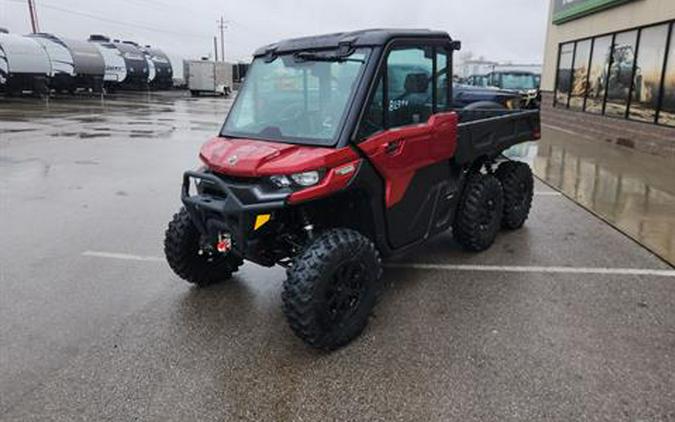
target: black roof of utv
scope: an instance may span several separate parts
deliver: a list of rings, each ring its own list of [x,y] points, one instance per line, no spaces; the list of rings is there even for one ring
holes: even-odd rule
[[[260,48],[255,51],[254,56],[263,56],[270,53],[275,54],[279,54],[305,50],[336,48],[343,44],[349,44],[353,47],[370,46],[382,46],[386,44],[393,38],[444,38],[451,42],[451,38],[446,31],[434,31],[426,29],[367,29],[357,31],[336,33],[283,40]]]

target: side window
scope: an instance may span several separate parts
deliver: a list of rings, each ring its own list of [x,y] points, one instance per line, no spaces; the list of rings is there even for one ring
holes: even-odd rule
[[[389,52],[386,62],[386,87],[384,86],[382,75],[378,80],[377,87],[361,119],[356,140],[361,141],[382,130],[426,122],[434,112],[444,112],[452,109],[452,101],[449,97],[452,65],[450,53],[446,50],[439,47],[407,47],[395,48]],[[434,93],[435,97],[436,108],[434,106]]]
[[[451,109],[451,105],[448,99],[449,87],[449,74],[452,68],[447,51],[438,49],[436,57],[436,108],[437,112],[444,112]],[[473,82],[475,83],[475,78]]]
[[[387,93],[388,103],[386,109],[388,127],[396,127],[426,122],[433,112],[432,101],[433,48],[404,47],[392,50],[387,59]]]

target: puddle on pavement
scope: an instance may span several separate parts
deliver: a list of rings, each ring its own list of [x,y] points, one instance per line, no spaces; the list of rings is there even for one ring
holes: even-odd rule
[[[545,127],[542,131],[543,136],[539,142],[522,145],[509,151],[509,155],[530,162],[537,176],[582,206],[590,210],[670,263],[675,266],[675,166],[667,159],[611,145],[598,140],[576,139],[573,135]]]

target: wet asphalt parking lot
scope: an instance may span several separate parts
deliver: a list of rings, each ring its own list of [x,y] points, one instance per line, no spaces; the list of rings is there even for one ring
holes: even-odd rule
[[[463,252],[447,232],[413,253],[389,264],[384,276],[387,287],[364,334],[346,348],[327,355],[306,348],[288,329],[279,304],[284,271],[246,264],[231,282],[204,289],[195,289],[173,275],[161,257],[164,226],[178,208],[181,171],[196,167],[198,147],[218,130],[231,100],[188,97],[174,94],[124,95],[102,102],[98,99],[37,101],[0,99],[0,421],[63,420],[177,420],[416,420],[501,421],[542,420],[675,421],[675,270],[661,259],[545,184],[538,182],[531,216],[522,231],[502,232],[491,249],[478,255]],[[544,139],[561,136],[544,127]]]

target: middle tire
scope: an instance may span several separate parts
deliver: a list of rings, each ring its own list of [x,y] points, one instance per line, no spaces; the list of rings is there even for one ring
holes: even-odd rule
[[[358,232],[350,229],[330,229],[317,236],[309,244],[294,260],[294,264],[287,272],[287,279],[284,283],[282,296],[284,313],[291,329],[308,345],[323,350],[334,350],[347,344],[361,333],[367,324],[370,312],[375,305],[382,270],[380,257],[372,241]]]
[[[465,248],[472,251],[481,251],[487,249],[494,241],[499,230],[502,217],[503,203],[503,193],[501,184],[494,175],[476,173],[470,175],[461,198],[453,224],[453,237]]]

